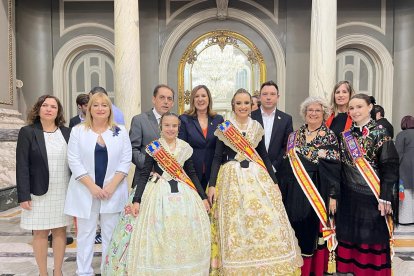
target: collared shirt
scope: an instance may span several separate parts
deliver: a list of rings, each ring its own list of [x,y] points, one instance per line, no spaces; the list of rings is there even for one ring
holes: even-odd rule
[[[158,125],[160,124],[160,120],[162,116],[163,115],[161,115],[157,112],[155,108],[152,109],[152,110],[154,114],[157,121]]]
[[[272,133],[272,130],[275,116],[276,110],[276,108],[274,109],[270,115],[269,115],[265,112],[264,111],[262,107],[261,106],[261,111],[263,122],[264,129],[265,133],[265,145],[267,150],[268,150]]]
[[[81,124],[83,121],[84,123],[85,117],[83,117],[80,115],[77,116],[81,119],[80,120]]]

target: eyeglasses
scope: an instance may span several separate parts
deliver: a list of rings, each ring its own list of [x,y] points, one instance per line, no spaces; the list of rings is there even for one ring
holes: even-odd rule
[[[310,109],[305,110],[308,112],[306,113],[318,113],[316,114],[321,113],[324,111],[317,109],[318,110]]]

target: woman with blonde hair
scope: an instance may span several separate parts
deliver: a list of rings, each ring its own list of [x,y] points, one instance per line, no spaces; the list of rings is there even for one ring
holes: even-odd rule
[[[332,110],[330,115],[326,121],[326,126],[329,128],[339,137],[339,135],[342,131],[350,129],[352,124],[352,120],[348,113],[348,108],[349,102],[351,98],[355,93],[355,92],[350,82],[346,81],[340,81],[335,85],[331,95],[331,106]]]
[[[92,263],[94,242],[98,217],[100,221],[102,239],[102,260],[105,259],[106,248],[111,238],[112,233],[118,221],[119,215],[128,199],[128,190],[126,178],[131,162],[132,150],[128,134],[125,128],[114,123],[112,105],[109,97],[102,92],[98,92],[91,97],[88,106],[85,122],[73,128],[68,147],[68,161],[72,174],[69,184],[64,213],[77,217],[78,232],[77,237],[77,275],[93,275]]]

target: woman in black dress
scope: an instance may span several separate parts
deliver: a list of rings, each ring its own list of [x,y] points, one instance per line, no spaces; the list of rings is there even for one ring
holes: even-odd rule
[[[348,113],[348,108],[349,102],[351,98],[355,93],[353,88],[351,84],[347,81],[339,81],[334,87],[333,91],[331,95],[331,104],[332,112],[326,121],[326,126],[332,130],[338,137],[341,132],[350,128],[352,124],[352,120]]]

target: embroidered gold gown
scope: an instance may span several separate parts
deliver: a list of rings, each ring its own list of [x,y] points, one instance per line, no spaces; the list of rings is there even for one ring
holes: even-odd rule
[[[209,219],[202,200],[207,198],[199,182],[190,158],[192,154],[192,149],[185,141],[177,139],[175,152],[170,152],[184,169],[195,185],[199,194],[184,183],[175,181],[167,172],[161,170],[153,158],[147,154],[143,170],[138,179],[134,202],[140,202],[140,211],[134,225],[129,248],[127,268],[128,275],[209,275],[210,245],[211,240]],[[157,181],[146,181],[153,166],[156,172],[163,175]],[[159,138],[161,144],[169,153],[169,148],[164,139]]]
[[[237,153],[234,147],[220,131],[216,130],[215,134],[218,138],[212,169],[212,173],[209,184],[216,187],[216,201],[213,205],[211,213],[212,245],[212,254],[210,275],[300,275],[300,268],[303,263],[299,246],[283,205],[280,190],[276,184],[276,179],[262,139],[264,131],[259,123],[250,119],[246,131],[242,132],[245,137],[256,150],[266,165],[267,171],[255,163],[247,161],[242,153]],[[227,157],[227,162],[220,166],[223,157]],[[238,127],[234,120],[230,119],[234,126]]]

